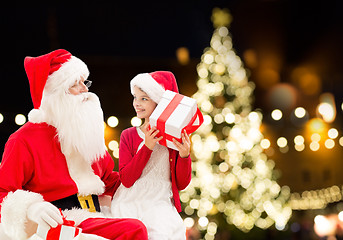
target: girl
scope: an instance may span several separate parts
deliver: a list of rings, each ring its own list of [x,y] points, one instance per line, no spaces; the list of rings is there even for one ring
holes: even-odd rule
[[[178,91],[176,80],[174,76],[171,72],[161,71],[156,72],[140,74],[133,78],[130,83],[132,93],[134,98],[133,103],[134,108],[138,117],[144,120],[144,124],[139,127],[132,127],[125,130],[121,134],[119,150],[119,171],[122,184],[118,189],[114,195],[111,207],[113,217],[138,218],[146,225],[148,231],[149,239],[154,240],[166,240],[170,239],[177,240],[186,239],[186,230],[182,220],[179,214],[181,207],[178,191],[182,190],[187,187],[191,179],[190,141],[189,136],[186,132],[182,133],[182,144],[174,139],[173,141],[178,151],[168,148],[157,143],[163,138],[157,136],[159,131],[155,128],[149,128],[149,117],[159,102],[165,90]]]

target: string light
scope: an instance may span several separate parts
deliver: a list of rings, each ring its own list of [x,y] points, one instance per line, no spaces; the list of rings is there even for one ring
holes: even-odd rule
[[[296,193],[296,192],[291,194],[290,203],[293,210],[299,210],[320,209],[324,209],[328,204],[341,201],[342,200],[343,192],[343,187],[342,185],[340,189],[337,185],[333,185],[333,186],[326,188],[316,190],[306,191],[305,191],[301,193]]]
[[[339,138],[338,139],[338,141],[339,145],[343,147],[343,137],[337,138],[339,137],[339,133],[337,129],[333,128],[332,128],[328,130],[327,134],[327,138],[323,138],[323,135],[321,135],[317,133],[313,133],[310,137],[310,142],[306,143],[304,136],[300,135],[295,136],[293,140],[294,142],[294,149],[299,152],[304,150],[305,149],[305,145],[308,144],[309,149],[313,151],[317,151],[320,149],[321,143],[328,149],[333,149],[336,145],[335,139]],[[288,148],[288,142],[287,138],[283,137],[279,137],[276,142],[276,145],[280,148],[280,152],[285,153],[286,153],[285,148]],[[272,148],[272,144],[267,138],[261,140],[260,145],[265,151]]]

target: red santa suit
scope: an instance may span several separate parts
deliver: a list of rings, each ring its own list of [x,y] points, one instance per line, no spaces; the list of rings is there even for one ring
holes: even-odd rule
[[[14,192],[19,189],[40,193],[45,200],[51,202],[79,193],[78,188],[74,180],[70,177],[66,160],[62,152],[58,141],[56,129],[54,127],[44,123],[35,124],[28,122],[17,131],[11,135],[6,144],[0,169],[0,197],[1,201],[10,191]],[[118,173],[113,171],[114,163],[107,151],[105,156],[92,165],[93,173],[100,178],[95,184],[93,181],[85,182],[78,182],[90,191],[86,195],[93,194],[103,194],[112,195],[116,189],[118,184],[120,183]]]
[[[76,226],[80,227],[83,233],[94,234],[92,239],[128,239],[147,239],[146,228],[141,222],[133,219],[122,219],[106,218],[104,214],[100,212],[97,196],[102,195],[113,195],[120,183],[119,174],[113,171],[114,163],[108,152],[104,151],[98,158],[91,162],[85,161],[75,161],[63,153],[56,128],[44,122],[31,120],[11,135],[6,144],[0,168],[0,201],[1,205],[0,212],[1,221],[0,228],[0,239],[2,239],[1,228],[11,240],[21,240],[28,239],[26,228],[28,222],[27,211],[32,204],[45,201],[49,202],[62,209],[64,216],[71,220],[75,221]],[[45,83],[33,83],[31,76],[43,78],[60,68],[69,74],[61,76],[75,76],[83,71],[89,71],[81,60],[70,57],[70,53],[64,50],[57,50],[51,53],[36,58],[40,69],[33,74],[26,68],[30,81],[31,93],[36,111],[39,110],[40,102]],[[79,196],[88,196],[87,200],[80,200]],[[57,56],[63,56],[62,60],[57,58]],[[33,87],[40,89],[35,91]],[[102,236],[98,238],[94,235]]]

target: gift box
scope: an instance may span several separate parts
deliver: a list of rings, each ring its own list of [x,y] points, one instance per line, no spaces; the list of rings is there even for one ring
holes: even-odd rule
[[[63,216],[63,224],[58,225],[56,228],[45,228],[40,225],[38,226],[36,234],[41,238],[45,240],[78,240],[80,235],[82,231],[83,230],[74,226],[75,225],[74,221],[67,220]]]
[[[150,127],[155,127],[159,130],[159,134],[156,136],[163,136],[163,139],[158,143],[164,146],[177,150],[176,146],[172,143],[174,137],[178,141],[182,143],[181,134],[185,129],[188,134],[190,134],[197,130],[203,122],[203,116],[198,107],[197,106],[196,100],[186,96],[167,90],[166,90],[161,99],[149,118]]]

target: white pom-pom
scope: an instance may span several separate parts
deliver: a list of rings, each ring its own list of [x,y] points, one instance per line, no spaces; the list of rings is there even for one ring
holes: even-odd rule
[[[42,110],[38,109],[33,109],[29,112],[28,117],[29,121],[33,123],[38,123],[45,122],[45,114]]]

